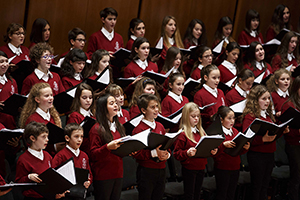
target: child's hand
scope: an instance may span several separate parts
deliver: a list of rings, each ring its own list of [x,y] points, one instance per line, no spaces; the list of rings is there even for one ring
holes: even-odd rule
[[[59,199],[63,197],[65,197],[66,192],[67,193],[71,193],[69,192],[71,191],[67,190],[65,192],[61,194],[57,194],[55,195],[55,199]]]
[[[224,144],[223,145],[227,148],[234,148],[236,144],[234,143],[236,142],[230,141],[226,141],[222,143]]]
[[[86,189],[88,189],[91,183],[89,179],[88,181],[85,181],[84,184],[83,184]]]
[[[143,78],[143,76],[141,75],[137,76],[136,78],[132,83],[132,85],[136,84],[137,82]]]
[[[7,144],[13,147],[17,147],[19,145],[19,141],[22,136],[17,137],[11,139],[13,140],[8,140]]]
[[[111,51],[107,51],[109,52],[109,55],[111,59],[115,59],[115,56],[113,56],[114,52]]]
[[[218,153],[218,148],[214,148],[216,149],[211,150],[211,154],[213,155],[216,155],[217,151]]]
[[[41,183],[42,181],[38,176],[38,174],[36,173],[32,173],[28,175],[28,178],[33,181],[37,183]]]
[[[159,59],[161,56],[160,54],[156,54],[156,55],[152,57],[151,61],[154,63],[156,63]]]
[[[295,68],[297,67],[293,65],[290,70],[292,72],[294,72]]]
[[[2,196],[6,194],[12,190],[12,188],[2,191],[0,191],[0,196]]]
[[[3,102],[4,104],[4,101],[0,101],[0,107],[1,105],[0,109],[3,110],[2,106],[4,106]]]
[[[281,115],[281,111],[280,111],[276,113],[275,116],[278,117]]]
[[[196,149],[193,147],[192,147],[188,149],[187,154],[189,157],[193,157],[196,153],[197,149]]]
[[[110,150],[115,150],[121,146],[121,140],[123,139],[117,139],[119,140],[114,140],[110,142],[107,144],[107,148]]]
[[[135,152],[133,152],[129,154],[129,156],[133,156],[137,154],[139,152],[137,151]]]
[[[250,147],[250,142],[248,142],[242,147],[246,150],[248,150]]]
[[[270,136],[268,135],[269,131],[267,131],[265,135],[262,137],[262,141],[265,142],[272,142],[276,137],[276,135],[272,136]]]
[[[283,134],[289,133],[290,132],[289,127],[288,125],[283,132]]]
[[[160,150],[160,147],[163,145],[159,145],[156,149],[159,160],[162,161],[167,160],[169,156],[169,152],[166,150]]]
[[[163,90],[164,89],[163,84],[158,84],[160,83],[156,82],[156,90],[159,91]]]

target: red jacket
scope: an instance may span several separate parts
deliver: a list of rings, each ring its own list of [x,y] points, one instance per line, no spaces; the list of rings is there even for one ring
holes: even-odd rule
[[[148,65],[145,70],[144,70],[140,67],[137,65],[135,61],[132,61],[125,67],[124,72],[124,78],[135,77],[136,77],[146,71],[152,71],[158,73],[158,68],[156,64],[148,60]]]
[[[238,38],[238,41],[239,45],[250,45],[252,42],[257,41],[261,43],[262,44],[264,43],[262,33],[260,33],[255,37],[253,37],[247,33],[245,33],[247,32],[243,30],[240,34]]]
[[[22,54],[21,54],[18,56],[15,55],[17,54],[14,54],[8,46],[8,44],[5,45],[0,47],[0,51],[2,51],[7,54],[8,58],[9,59],[14,56],[17,56],[9,63],[16,64],[23,60],[30,60],[29,55],[29,49],[26,47],[22,45],[20,45],[21,51],[22,49]]]

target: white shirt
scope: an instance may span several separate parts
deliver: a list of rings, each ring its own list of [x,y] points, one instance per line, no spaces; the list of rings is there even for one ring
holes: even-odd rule
[[[107,31],[103,26],[101,30],[101,31],[108,40],[111,41],[114,37],[114,31],[113,29],[111,33]]]
[[[191,128],[192,133],[195,133],[200,132],[196,126]]]
[[[182,95],[178,95],[171,91],[170,92],[169,90],[168,95],[172,98],[177,102],[180,104],[182,104],[180,103],[184,100],[183,99]]]
[[[135,41],[137,38],[135,35],[131,35],[130,38]]]
[[[147,125],[153,129],[154,129],[156,128],[156,124],[154,119],[153,122],[149,121],[145,119],[142,119],[143,122]]]
[[[286,98],[286,96],[290,96],[289,95],[288,89],[286,92],[284,92],[282,90],[278,88],[276,92],[277,92],[279,96]]]
[[[74,79],[78,81],[80,81],[82,76],[81,77],[81,73],[75,73],[74,75]]]
[[[174,38],[169,38],[168,36],[168,40],[171,45],[174,45],[175,41]]]
[[[22,54],[22,51],[20,47],[15,47],[13,44],[9,43],[8,42],[8,46],[12,52],[18,56]]]
[[[203,67],[203,65],[201,64],[199,64],[198,67],[201,71]]]
[[[205,84],[204,83],[203,87],[216,98],[217,98],[218,93],[217,88],[213,89],[207,85]]]
[[[287,54],[287,59],[290,61],[292,61],[293,57],[294,59],[295,57],[293,54],[293,53],[288,54],[290,53]]]
[[[50,121],[51,116],[49,110],[47,111],[49,112],[44,112],[41,108],[37,107],[36,110],[37,113],[45,120]]]
[[[260,62],[256,61],[256,68],[259,68],[257,69],[261,70],[265,67],[264,66],[263,62]]]
[[[233,134],[233,133],[232,129],[227,129],[226,127],[222,126],[222,129],[225,135],[227,135],[232,136]]]
[[[33,155],[35,157],[43,161],[44,157],[43,150],[38,151],[30,148],[30,146],[28,149],[29,153]]]
[[[240,95],[246,98],[247,96],[248,93],[249,95],[249,91],[245,91],[241,88],[237,85],[239,84],[237,84],[236,83],[235,88]]]
[[[116,132],[116,126],[115,122],[112,122],[112,123],[109,121],[110,130],[113,132]]]
[[[264,119],[265,118],[267,117],[267,113],[266,110],[261,110],[261,115]]]
[[[118,109],[117,116],[119,117],[123,117],[122,109],[120,109],[119,111]]]
[[[251,30],[250,34],[252,37],[256,37],[257,33],[256,31],[252,30]]]
[[[88,116],[89,117],[93,116],[92,112],[89,110],[88,111],[81,107],[80,108],[80,115],[81,113],[84,117]]]
[[[236,75],[237,73],[236,65],[231,63],[232,62],[230,62],[226,60],[225,59],[222,63],[222,65],[228,69],[233,75]]]
[[[198,39],[192,38],[192,42],[197,46],[198,46]]]
[[[79,148],[75,150],[76,149],[74,149],[68,145],[65,146],[77,157],[79,156],[80,152]]]
[[[8,82],[8,80],[5,74],[2,76],[0,76],[0,84],[5,85],[6,82]]]
[[[139,59],[134,61],[136,62],[136,63],[141,69],[145,70],[147,68],[148,64],[147,59],[144,60],[146,61],[142,61]]]
[[[48,70],[47,74],[46,74],[37,68],[34,70],[34,72],[38,78],[39,79],[41,79],[45,81],[46,82],[48,82],[49,78],[49,77],[53,78],[53,74]]]

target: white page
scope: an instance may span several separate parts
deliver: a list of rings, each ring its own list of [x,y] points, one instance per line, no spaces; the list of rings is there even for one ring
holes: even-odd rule
[[[265,45],[273,45],[271,44],[280,45],[281,43],[281,41],[280,41],[275,38],[264,44]]]
[[[130,121],[131,124],[135,127],[138,125],[143,118],[143,115],[139,115],[141,116],[135,118]]]
[[[173,71],[175,67],[174,65],[165,75],[165,77],[168,77]]]
[[[229,87],[231,87],[234,82],[237,78],[237,76],[235,76],[235,77],[226,83],[225,84]]]
[[[75,95],[77,87],[76,87],[71,90],[67,92],[67,94],[74,98],[75,98]]]
[[[171,120],[175,121],[179,121],[181,119],[182,115],[182,113],[179,114]]]
[[[150,132],[150,128],[148,129],[147,129],[135,135],[131,136],[128,137],[128,136],[123,137],[121,142],[123,142],[135,140],[142,142],[145,146],[148,146],[148,136]]]
[[[265,73],[265,72],[261,73],[260,75],[255,78],[254,82],[260,84],[262,80]]]
[[[170,138],[174,138],[182,132],[182,130],[181,130],[176,133],[167,133],[164,135]]]
[[[10,63],[17,55],[14,56],[8,59],[8,63]]]
[[[247,48],[251,45],[240,45],[241,48]]]
[[[199,109],[202,110],[203,110],[208,107],[215,105],[217,102],[212,102],[214,103],[211,103],[202,107],[199,106]]]
[[[223,45],[225,41],[224,38],[212,51],[216,53],[221,53],[223,46]]]
[[[156,46],[154,47],[158,49],[163,49],[163,37],[161,37]]]
[[[5,129],[1,129],[0,132],[6,131],[13,132],[18,132],[16,133],[21,132],[23,133],[24,131],[24,129],[11,129],[3,128]]]
[[[138,77],[136,77],[122,78],[123,77],[117,79],[120,80],[133,80],[133,81]]]
[[[221,135],[204,135],[206,136],[202,136],[199,141],[195,147],[196,148],[200,145],[203,140],[207,138],[214,138],[218,139],[219,138],[223,138],[223,136]]]
[[[91,64],[92,62],[92,61],[88,59],[87,61],[86,59],[86,63]]]
[[[291,67],[294,65],[292,64],[290,65],[287,67],[286,66],[286,70],[291,71]]]
[[[61,68],[61,66],[65,58],[64,56],[63,58],[61,58],[56,66],[60,68]]]
[[[69,181],[74,185],[76,185],[77,182],[76,181],[75,171],[74,162],[75,161],[71,160],[65,164],[58,169],[56,171],[65,178]]]
[[[110,76],[109,69],[104,69],[106,70],[102,76],[96,81],[99,82],[103,83],[107,85],[110,83]]]
[[[231,105],[230,108],[236,113],[242,113],[246,105],[246,98],[245,100],[241,101],[238,103]]]
[[[185,81],[184,86],[190,82],[193,82],[200,83],[201,79],[201,78],[197,80],[194,79],[190,77]]]

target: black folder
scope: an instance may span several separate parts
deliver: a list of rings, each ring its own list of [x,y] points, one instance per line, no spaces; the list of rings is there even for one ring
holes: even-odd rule
[[[194,90],[196,93],[196,86],[197,88],[200,84],[200,80],[196,80],[191,78],[190,76],[185,82],[184,85],[185,86],[183,91],[182,94],[184,96],[188,98],[190,102],[192,102],[194,97],[194,96],[195,95],[191,94]]]
[[[169,70],[166,74],[161,74],[156,72],[150,71],[146,71],[142,73],[143,76],[148,77],[154,80],[160,84],[161,85],[162,85],[171,73],[173,71],[174,67],[173,68]]]
[[[148,135],[148,148],[152,150],[153,149],[154,149],[160,145],[163,145],[159,148],[162,150],[166,150],[169,149],[176,140],[181,132],[181,129],[179,132],[175,133],[166,133],[166,135],[163,135],[152,132]]]
[[[116,81],[116,84],[122,87],[123,88],[125,88],[129,86],[136,78],[137,77],[124,78],[120,77],[122,78],[118,78]]]
[[[182,55],[185,56],[190,56],[190,59],[197,59],[196,52],[196,50],[200,47],[196,46],[191,46],[191,47],[187,49],[179,48],[181,52]]]
[[[152,56],[159,55],[160,55],[163,49],[156,48],[154,47],[150,47],[150,52]]]
[[[170,119],[167,117],[161,116],[163,115],[158,114],[157,119],[156,117],[156,121],[161,122],[159,123],[163,124],[164,128],[166,129],[171,128],[178,124],[180,119],[182,118],[180,117],[181,118],[176,117],[172,119]]]
[[[1,137],[0,144],[0,150],[3,150],[10,146],[7,144],[8,140],[13,140],[11,139],[16,137],[18,138],[23,135],[24,129],[16,129],[12,130],[8,129],[1,129],[0,132],[0,139]]]
[[[21,91],[23,82],[25,78],[29,75],[34,71],[34,67],[32,63],[30,61],[26,60],[23,60],[16,64],[17,68],[10,73],[12,77],[16,80],[18,87],[18,91]]]
[[[54,96],[54,100],[53,102],[54,106],[59,113],[61,114],[69,112],[75,95],[76,89],[78,85],[75,86],[71,88],[70,88],[64,92],[58,94]]]
[[[16,93],[12,95],[7,99],[3,102],[4,106],[1,106],[2,108],[0,111],[1,112],[14,116],[14,117],[19,115],[19,108],[23,107],[26,102],[27,98],[28,97],[18,94],[17,95]]]
[[[94,91],[98,90],[101,91],[107,87],[109,85],[107,84],[106,84],[99,82],[98,81],[87,78],[86,80],[85,78],[83,82],[91,86],[93,90]]]
[[[49,71],[54,72],[58,74],[60,74],[61,68],[59,66],[52,64],[51,63]]]
[[[209,135],[201,137],[198,143],[195,148],[197,149],[197,151],[194,157],[197,157],[206,158],[211,156],[211,150],[213,150],[219,146],[225,139],[225,138],[220,135],[212,135],[208,136]]]
[[[283,123],[286,122],[292,118],[294,119],[289,123],[289,128],[296,129],[300,129],[300,122],[299,124],[300,116],[300,112],[297,110],[291,107],[290,107],[279,117],[279,121]]]
[[[121,48],[117,50],[113,55],[115,58],[111,60],[111,64],[117,67],[122,68],[122,67],[127,65],[125,60],[128,59],[129,59],[129,57],[131,53],[132,52],[128,50],[123,48]]]
[[[182,106],[182,107],[170,115],[166,117],[170,119],[171,119],[171,120],[180,115],[182,115],[182,110],[184,106]]]
[[[65,142],[65,138],[64,129],[61,128],[50,122],[48,122],[47,125],[46,125],[49,131],[48,139],[49,138],[48,144],[54,144],[62,142]]]
[[[294,78],[300,75],[300,65],[298,65],[294,70],[292,73],[292,77],[294,77]]]
[[[89,132],[92,127],[93,127],[96,122],[96,120],[90,117],[86,116],[82,122],[79,124],[83,127],[84,133],[84,138],[88,138],[89,136]]]
[[[126,135],[131,135],[133,130],[140,122],[143,118],[143,116],[144,115],[140,114],[138,115],[125,123],[123,125],[126,131]]]
[[[88,181],[89,175],[89,170],[85,169],[77,168],[75,168],[75,172],[77,184],[69,189],[70,193],[66,193],[65,197],[66,196],[68,198],[76,198],[85,199],[86,197],[87,190],[83,185],[85,181]]]
[[[206,134],[211,136],[212,135],[223,135],[222,123],[221,122],[220,116],[217,116],[214,122],[205,130]]]

